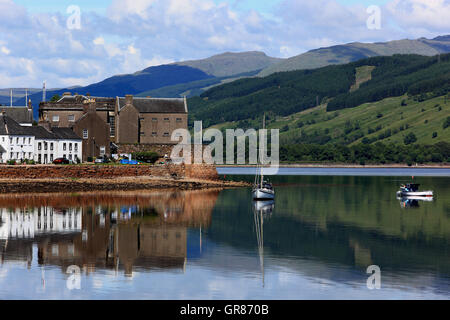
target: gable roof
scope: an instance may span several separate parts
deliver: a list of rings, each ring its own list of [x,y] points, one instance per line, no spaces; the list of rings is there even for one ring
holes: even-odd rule
[[[52,127],[52,131],[55,136],[60,139],[69,140],[81,140],[81,139],[72,129],[64,127],[56,128],[57,127],[53,128]]]
[[[0,114],[0,134],[3,135],[30,135],[30,131],[28,130],[30,127],[21,126],[20,124],[10,117],[4,114]]]
[[[31,126],[33,127],[28,127],[29,132],[36,137],[34,138],[36,139],[57,139],[57,138],[53,133],[48,131],[48,130],[41,126]]]
[[[33,121],[33,111],[27,107],[2,107],[1,109],[5,114],[19,123],[24,123],[31,124]]]
[[[133,106],[141,113],[183,113],[183,114],[187,113],[187,106],[184,98],[147,98],[133,97]],[[120,97],[119,96],[118,101],[120,111],[126,104],[126,98]]]

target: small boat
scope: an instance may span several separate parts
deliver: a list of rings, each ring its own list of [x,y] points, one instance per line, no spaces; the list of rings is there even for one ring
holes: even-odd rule
[[[254,185],[252,192],[253,200],[273,200],[275,196],[275,193],[272,184],[265,180],[264,181],[263,169],[259,164],[259,162],[258,162]],[[263,121],[263,129],[265,129],[265,116],[264,114]]]
[[[433,197],[433,191],[419,191],[419,184],[405,184],[400,186],[400,191],[397,192],[397,197]]]

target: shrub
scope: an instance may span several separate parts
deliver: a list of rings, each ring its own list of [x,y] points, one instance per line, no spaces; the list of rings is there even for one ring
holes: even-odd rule
[[[15,165],[16,163],[16,161],[14,160],[8,160],[7,163],[9,165]]]
[[[137,152],[132,154],[132,157],[137,160],[140,161],[147,163],[154,163],[161,157],[158,153],[154,152]]]
[[[409,134],[405,136],[404,141],[405,145],[408,145],[416,142],[417,140],[417,138],[414,133],[410,132],[412,133],[409,133]]]
[[[445,129],[449,127],[450,127],[450,117],[447,117],[443,125],[443,129]]]

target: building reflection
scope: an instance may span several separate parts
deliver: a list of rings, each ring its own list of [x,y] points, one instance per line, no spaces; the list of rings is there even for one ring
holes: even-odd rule
[[[126,193],[111,193],[68,195],[53,195],[0,197],[0,246],[1,262],[10,261],[22,261],[30,265],[35,258],[39,265],[47,265],[60,266],[64,273],[70,265],[77,265],[88,274],[98,269],[112,269],[131,277],[133,270],[145,269],[150,270],[165,269],[184,270],[188,254],[188,228],[208,227],[211,221],[211,215],[220,190],[207,191],[191,191],[181,192],[177,191]],[[37,257],[33,255],[33,246],[37,246]]]

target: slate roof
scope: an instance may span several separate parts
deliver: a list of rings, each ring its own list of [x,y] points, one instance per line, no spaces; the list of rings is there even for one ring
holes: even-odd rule
[[[33,111],[27,107],[26,106],[24,107],[2,107],[1,110],[6,112],[5,113],[5,114],[13,119],[17,122],[19,123],[23,123],[32,124],[33,120]]]
[[[21,126],[20,124],[10,117],[6,115],[0,114],[0,135],[30,135],[29,127]]]
[[[52,128],[52,131],[55,136],[60,139],[71,140],[81,140],[81,139],[72,129],[68,128],[62,128],[64,127],[60,128]]]
[[[141,113],[183,113],[183,114],[187,113],[187,108],[185,104],[185,100],[181,98],[171,98],[167,99],[161,98],[145,98],[133,97],[133,103],[134,107]],[[121,110],[125,105],[126,98],[118,98],[119,104],[119,110]]]
[[[13,119],[6,115],[0,114],[0,135],[8,135],[29,136],[33,136],[37,139],[51,139],[58,140],[56,139],[73,140],[82,140],[72,129],[68,128],[52,128],[52,131],[50,132],[42,126],[22,126]]]
[[[44,127],[40,126],[35,126],[31,127],[28,127],[28,129],[31,135],[34,135],[36,139],[57,139],[57,137],[51,132],[47,131]]]

